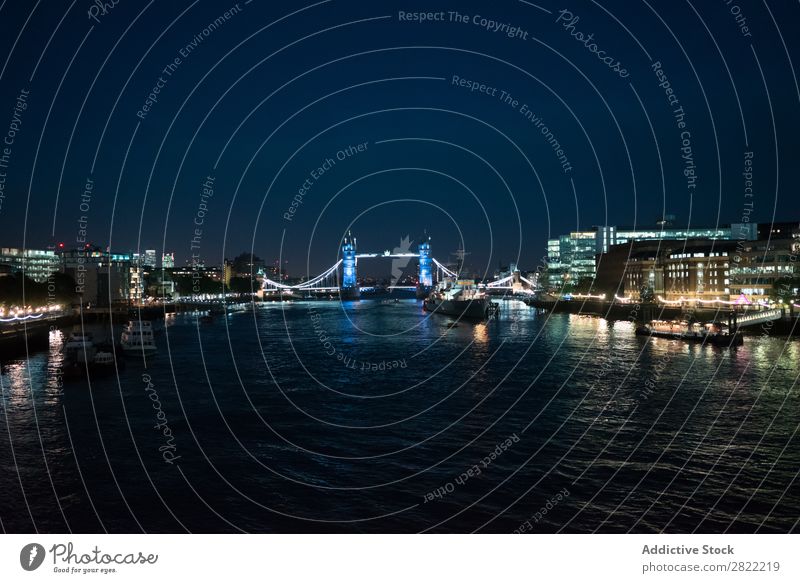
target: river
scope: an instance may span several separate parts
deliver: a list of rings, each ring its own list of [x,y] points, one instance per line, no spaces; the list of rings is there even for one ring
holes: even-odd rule
[[[800,341],[764,335],[746,337],[744,346],[728,349],[634,336],[631,323],[577,315],[540,313],[516,301],[503,302],[498,319],[477,325],[423,312],[417,300],[390,301],[264,303],[202,324],[193,314],[172,315],[156,323],[159,354],[145,361],[128,357],[118,374],[76,382],[62,382],[60,349],[68,330],[51,332],[49,349],[25,357],[2,358],[0,381],[0,520],[6,532],[630,532],[785,532],[796,529],[800,508],[798,435]],[[119,338],[120,328],[96,323],[91,329],[96,338]]]

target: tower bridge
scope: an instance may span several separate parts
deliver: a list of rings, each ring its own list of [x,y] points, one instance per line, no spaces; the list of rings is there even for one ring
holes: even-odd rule
[[[432,256],[430,240],[426,240],[419,245],[417,252],[357,252],[357,240],[350,233],[342,242],[341,259],[323,272],[302,283],[291,285],[265,278],[262,287],[262,294],[328,294],[338,292],[343,300],[358,299],[362,290],[370,289],[359,286],[357,276],[358,260],[378,258],[395,259],[418,259],[418,284],[414,286],[402,286],[390,285],[389,289],[415,290],[418,297],[426,297],[436,282],[449,278],[458,278],[459,274],[449,268]],[[520,291],[527,283],[532,289],[533,283],[520,275],[519,271],[512,269],[511,275],[479,286],[488,290],[504,291],[511,290]]]

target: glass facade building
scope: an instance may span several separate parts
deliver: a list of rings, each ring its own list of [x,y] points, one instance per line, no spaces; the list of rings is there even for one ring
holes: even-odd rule
[[[174,251],[169,253],[162,253],[162,269],[173,269],[175,266],[175,262]]]
[[[48,277],[61,269],[61,259],[56,255],[54,251],[44,250],[9,248],[2,248],[0,251],[0,265],[8,266],[10,273],[24,273],[25,276],[39,283],[47,281]]]
[[[800,223],[784,224],[762,232],[763,239],[739,243],[731,261],[731,298],[744,296],[753,301],[767,301],[774,299],[777,283],[785,278],[791,278],[800,272],[797,266],[797,259],[800,254]]]
[[[743,223],[711,227],[677,227],[667,224],[651,227],[631,227],[597,226],[585,231],[574,231],[555,239],[548,240],[548,255],[547,286],[553,290],[562,289],[564,285],[569,283],[576,284],[581,280],[587,278],[593,279],[596,275],[597,255],[608,252],[610,247],[631,242],[682,240],[694,239],[715,240],[755,240],[758,236],[758,228],[756,223]]]
[[[157,267],[157,255],[156,250],[146,250],[143,256],[142,261],[142,265],[146,267],[153,268],[153,269]]]

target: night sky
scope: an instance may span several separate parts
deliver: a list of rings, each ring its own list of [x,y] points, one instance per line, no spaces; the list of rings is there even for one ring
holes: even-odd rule
[[[119,253],[149,248],[175,252],[180,265],[195,252],[209,264],[250,249],[270,262],[281,256],[291,274],[317,273],[335,262],[342,237],[352,228],[361,252],[394,249],[407,234],[415,243],[430,234],[434,256],[442,260],[463,244],[471,267],[482,273],[513,260],[532,270],[541,261],[548,237],[594,225],[652,225],[666,210],[683,226],[740,222],[744,214],[759,222],[800,219],[798,196],[798,21],[800,6],[795,2],[626,2],[345,2],[337,0],[313,3],[119,0],[103,9],[88,0],[69,2],[1,1],[0,12],[0,134],[11,139],[0,165],[0,245],[42,248],[60,241],[76,247],[83,215],[88,241]],[[753,152],[753,198],[744,197],[745,152]],[[389,264],[359,264],[362,272],[389,273]],[[434,11],[441,20],[411,21],[409,13]]]

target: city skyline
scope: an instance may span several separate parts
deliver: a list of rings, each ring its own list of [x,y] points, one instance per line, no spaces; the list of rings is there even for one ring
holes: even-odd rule
[[[762,82],[744,82],[735,68],[726,73],[723,58],[756,60],[768,85],[785,58],[780,45],[759,45],[756,57],[745,51],[747,38],[716,11],[703,17],[718,25],[715,40],[734,52],[719,56],[700,19],[687,19],[678,7],[663,7],[665,20],[678,19],[696,33],[692,42],[712,50],[713,61],[687,64],[684,54],[665,39],[658,50],[622,50],[628,36],[596,7],[552,17],[523,3],[508,6],[502,23],[530,33],[528,38],[513,38],[458,19],[446,9],[441,20],[414,22],[401,19],[389,8],[355,4],[318,11],[318,27],[372,18],[355,41],[344,25],[295,46],[293,55],[302,61],[317,53],[324,39],[353,56],[316,69],[294,81],[279,70],[271,73],[287,87],[264,100],[257,81],[272,61],[232,66],[219,46],[235,43],[234,30],[245,30],[276,51],[286,30],[273,26],[268,40],[245,20],[273,21],[283,15],[278,8],[250,2],[227,15],[200,42],[191,39],[226,11],[202,4],[174,24],[168,39],[155,44],[140,64],[125,60],[158,36],[148,19],[136,23],[138,34],[121,36],[132,8],[121,5],[95,23],[85,48],[113,45],[116,68],[103,67],[102,52],[91,56],[79,74],[66,75],[48,117],[40,99],[67,64],[58,49],[74,49],[74,40],[58,34],[22,93],[12,84],[2,84],[3,102],[22,103],[6,171],[0,220],[8,245],[32,247],[31,241],[67,241],[82,236],[104,248],[135,249],[140,241],[176,252],[180,264],[189,256],[198,212],[203,212],[202,256],[218,262],[234,248],[306,265],[305,250],[314,245],[309,273],[330,264],[332,244],[351,228],[369,247],[384,248],[403,236],[439,231],[435,242],[455,251],[463,238],[477,270],[493,269],[499,261],[525,260],[519,249],[538,257],[551,236],[596,225],[622,224],[648,225],[665,213],[675,213],[685,225],[739,222],[746,206],[744,167],[749,159],[755,212],[762,221],[798,213],[792,185],[800,181],[800,170],[789,163],[777,175],[773,168],[800,152],[797,133],[768,119],[795,119],[792,91],[766,93]],[[382,39],[414,34],[418,45],[456,46],[466,30],[495,52],[490,58],[471,48],[430,50],[425,61],[404,61],[399,50],[387,50]],[[585,25],[630,75],[580,75],[597,60],[573,39]],[[517,50],[541,39],[543,65],[520,67],[514,63]],[[320,101],[295,104],[288,94],[321,85],[329,88]],[[138,116],[149,91],[131,91],[128,76],[137,87],[163,86],[145,116]],[[740,114],[740,107],[772,113],[763,124],[747,124]],[[220,60],[214,72],[223,85],[210,87],[197,67]],[[22,26],[23,15],[14,3],[4,9],[6,26]],[[749,15],[749,32],[772,26],[768,13]],[[629,17],[659,23],[647,6],[630,6]],[[40,221],[24,215],[29,195],[48,218]],[[28,60],[12,59],[3,75],[16,77]],[[486,15],[478,3],[461,5],[459,15]],[[711,86],[732,89],[723,97],[696,83],[698,74]],[[64,26],[84,27],[83,15],[69,14]],[[84,104],[67,97],[91,86]],[[193,140],[184,144],[175,138],[188,127]],[[384,224],[403,225],[386,240]],[[167,19],[180,13],[176,6],[164,8]],[[113,148],[115,135],[125,136],[123,148]],[[318,136],[306,145],[296,135]],[[544,67],[549,73],[546,85],[539,78]],[[586,137],[606,136],[602,145]],[[381,75],[387,63],[394,73]]]
[[[748,217],[748,223],[722,222],[715,224],[697,221],[693,224],[683,224],[679,218],[671,214],[668,227],[658,216],[649,222],[643,222],[639,224],[626,224],[611,222],[604,225],[596,224],[587,224],[579,228],[568,229],[566,233],[593,232],[597,229],[612,227],[632,231],[644,231],[649,230],[656,234],[664,230],[684,230],[691,233],[714,229],[723,230],[737,224],[766,225],[772,223],[756,215]],[[189,252],[182,257],[171,247],[162,248],[143,245],[137,249],[121,246],[109,252],[118,254],[144,254],[148,249],[152,249],[158,254],[159,264],[165,253],[174,255],[175,266],[191,265],[193,255]],[[526,258],[530,257],[530,266],[533,270],[547,253],[549,238],[541,248],[523,250],[520,262],[511,257],[498,256],[493,265],[487,266],[490,270],[512,262],[528,267]],[[71,247],[69,242],[56,237],[51,239],[46,245],[27,245],[27,249],[49,250],[54,252],[65,249],[97,248],[109,251],[109,247],[100,245],[92,241],[85,242],[77,241]],[[216,256],[211,260],[201,257],[203,264],[218,265],[238,255],[251,253],[250,249],[231,249],[226,250],[226,257]],[[369,241],[363,245],[373,251],[382,251],[395,247],[399,242],[393,240],[380,243],[387,238],[373,235],[370,240],[376,244],[368,245]],[[436,237],[426,228],[416,241],[409,233],[397,235],[401,245],[405,236],[414,248],[429,237],[436,245]],[[456,240],[443,245],[441,255],[455,256],[461,247],[461,241]],[[254,248],[252,254],[276,265],[279,260],[277,255],[270,255],[269,250]],[[794,217],[778,216],[774,220],[781,223],[794,223]],[[15,244],[11,244],[2,241],[2,247],[13,248],[23,248]],[[343,235],[337,244],[341,245],[347,235]],[[331,246],[336,248],[337,242],[332,242]],[[468,254],[473,254],[473,250],[467,249]],[[565,233],[553,233],[557,237]]]

